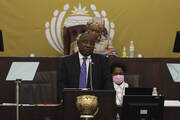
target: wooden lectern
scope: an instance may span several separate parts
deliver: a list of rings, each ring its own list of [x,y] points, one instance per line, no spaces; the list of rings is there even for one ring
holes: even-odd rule
[[[93,95],[98,97],[98,100],[99,110],[97,114],[93,119],[94,120],[114,120],[115,118],[115,113],[116,109],[115,104],[115,91],[111,90],[89,90],[71,89],[65,89],[64,92],[64,120],[80,120],[80,114],[76,106],[76,97],[82,95]]]

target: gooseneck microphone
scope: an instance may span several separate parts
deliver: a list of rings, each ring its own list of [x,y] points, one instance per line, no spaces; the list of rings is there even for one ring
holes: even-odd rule
[[[93,90],[93,86],[92,81],[93,81],[92,68],[93,64],[94,64],[91,58],[89,59],[89,63],[90,67],[89,65],[90,69],[89,67],[90,73],[90,89]]]

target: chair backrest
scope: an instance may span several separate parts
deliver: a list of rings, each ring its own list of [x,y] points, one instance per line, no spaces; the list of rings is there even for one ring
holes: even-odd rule
[[[20,103],[37,104],[58,103],[57,102],[56,86],[57,76],[56,71],[47,71],[43,72],[37,72],[33,81],[31,82],[22,82],[22,84],[20,86]]]
[[[69,55],[70,53],[70,47],[71,43],[75,40],[80,33],[84,33],[87,29],[86,25],[75,25],[77,26],[65,27],[64,26],[63,31],[64,45],[64,55]]]
[[[139,75],[138,74],[134,74],[132,75],[126,75],[125,78],[125,82],[129,84],[129,88],[130,87],[136,88],[139,87]]]

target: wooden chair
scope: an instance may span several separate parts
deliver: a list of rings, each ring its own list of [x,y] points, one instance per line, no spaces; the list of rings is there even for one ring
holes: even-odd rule
[[[64,45],[64,55],[69,55],[70,53],[70,46],[71,44],[76,38],[80,33],[83,33],[87,30],[86,25],[75,25],[77,26],[65,27],[64,26],[63,31]]]

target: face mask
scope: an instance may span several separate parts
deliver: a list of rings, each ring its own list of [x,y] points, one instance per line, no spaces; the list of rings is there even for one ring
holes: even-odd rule
[[[124,75],[116,75],[114,76],[113,77],[113,81],[118,85],[120,85],[124,80]]]

